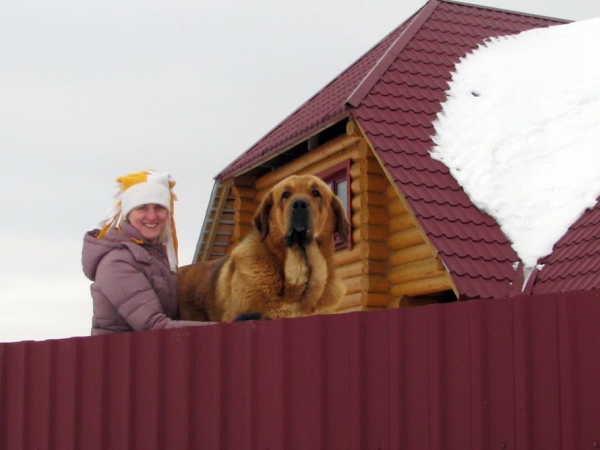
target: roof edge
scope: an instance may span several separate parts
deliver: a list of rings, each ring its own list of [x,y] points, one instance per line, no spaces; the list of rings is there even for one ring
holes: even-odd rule
[[[547,16],[531,13],[515,10],[505,9],[487,5],[482,5],[463,1],[459,0],[438,0],[441,2],[446,3],[450,3],[464,6],[496,11],[519,15],[522,15],[535,18],[554,21],[568,23],[574,22],[574,20]]]
[[[215,200],[217,199],[217,194],[220,186],[224,185],[220,180],[216,180],[213,185],[209,202],[208,202],[202,226],[196,245],[192,261],[192,263],[198,262],[198,257],[200,256],[200,252],[202,245],[202,240],[204,235],[208,233],[210,225],[209,224],[210,213],[215,204]]]
[[[358,107],[368,93],[379,79],[384,74],[406,46],[435,10],[440,4],[440,0],[429,0],[413,17],[410,24],[392,44],[349,96],[346,103],[353,107]]]
[[[229,177],[236,177],[244,174],[254,169],[269,160],[289,150],[300,143],[324,130],[334,124],[352,115],[349,111],[342,111],[341,113],[331,116],[327,122],[323,122],[320,126],[313,126],[304,133],[285,143],[281,147],[278,143],[274,148],[279,147],[279,150],[256,159],[249,164],[240,169],[226,173],[229,169],[239,158],[234,161],[214,177],[215,181],[221,181]],[[244,154],[253,148],[247,150]]]

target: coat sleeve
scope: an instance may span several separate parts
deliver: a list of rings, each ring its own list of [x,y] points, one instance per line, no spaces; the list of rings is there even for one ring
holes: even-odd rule
[[[127,250],[115,250],[106,255],[99,265],[96,274],[95,285],[110,302],[127,323],[136,331],[206,325],[212,323],[208,322],[178,321],[169,318],[164,312],[160,302],[152,286],[146,277],[136,266]]]

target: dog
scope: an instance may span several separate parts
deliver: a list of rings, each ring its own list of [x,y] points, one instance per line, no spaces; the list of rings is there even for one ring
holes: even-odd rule
[[[233,248],[231,253],[215,260],[197,263],[181,267],[178,271],[180,319],[185,320],[228,322],[241,318],[277,319],[329,313],[335,311],[345,295],[345,286],[335,273],[333,265],[334,236],[337,232],[342,242],[348,242],[350,226],[340,201],[322,180],[313,175],[292,175],[279,182],[269,191],[260,204],[253,218],[253,230]]]

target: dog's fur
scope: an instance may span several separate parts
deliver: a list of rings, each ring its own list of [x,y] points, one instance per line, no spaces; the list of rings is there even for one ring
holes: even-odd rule
[[[179,295],[180,315],[182,320],[223,321],[228,322],[243,314],[256,313],[267,319],[295,317],[335,311],[345,293],[345,286],[335,274],[332,259],[334,248],[334,235],[337,231],[342,241],[347,242],[350,227],[340,202],[324,182],[313,175],[294,176],[285,179],[272,188],[261,203],[253,219],[254,228],[233,250],[230,254],[216,260],[181,267],[179,271]]]

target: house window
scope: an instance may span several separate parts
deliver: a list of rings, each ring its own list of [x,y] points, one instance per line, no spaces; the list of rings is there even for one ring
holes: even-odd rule
[[[330,188],[339,199],[344,209],[347,219],[351,224],[351,201],[350,178],[350,159],[323,172],[317,174]],[[351,232],[350,230],[348,241],[348,243],[343,243],[338,234],[335,235],[335,250],[346,248],[351,249]]]

